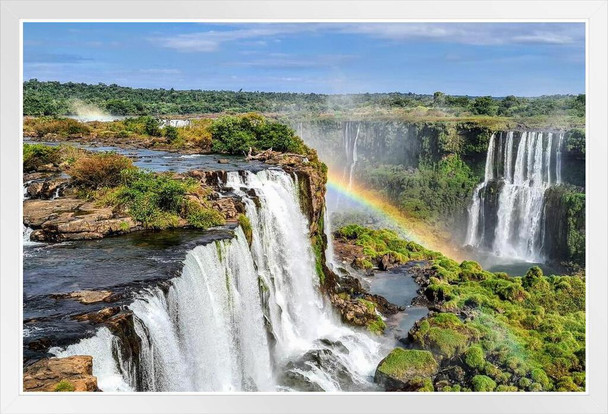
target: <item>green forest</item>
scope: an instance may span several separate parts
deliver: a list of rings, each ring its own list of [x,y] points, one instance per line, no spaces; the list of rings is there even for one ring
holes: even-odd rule
[[[80,83],[40,82],[36,78],[24,82],[24,105],[23,112],[25,116],[37,116],[48,115],[55,116],[76,115],[80,104],[92,105],[114,116],[155,115],[183,115],[209,113],[286,112],[291,111],[321,113],[332,111],[388,109],[434,109],[437,115],[446,114],[457,116],[479,115],[513,117],[558,116],[585,117],[585,95],[555,95],[530,98],[513,96],[499,97],[482,96],[478,97],[449,95],[439,92],[429,95],[409,93],[371,93],[347,95],[331,95],[311,93],[291,93],[160,89],[140,89],[100,83],[95,85]]]

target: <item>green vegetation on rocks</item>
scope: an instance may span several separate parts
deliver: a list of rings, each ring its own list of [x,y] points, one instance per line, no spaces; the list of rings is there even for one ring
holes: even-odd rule
[[[71,392],[75,391],[75,387],[73,383],[67,380],[62,380],[55,386],[54,391],[57,392]]]
[[[472,381],[473,390],[479,392],[491,392],[495,390],[497,385],[495,381],[489,377],[484,375],[477,375],[472,378],[471,383]]]
[[[408,350],[401,348],[395,348],[391,353],[380,362],[375,374],[375,380],[383,385],[389,390],[401,390],[432,391],[433,387],[430,378],[438,371],[438,365],[433,356],[430,352],[422,350]]]
[[[431,259],[439,256],[439,254],[428,250],[415,243],[401,239],[394,231],[385,229],[376,230],[354,224],[343,227],[337,230],[334,235],[339,239],[363,247],[363,256],[356,259],[356,264],[360,267],[366,269],[370,269],[376,264],[381,263],[383,259],[389,262],[393,265],[402,264],[412,260],[418,260]]]
[[[441,366],[440,373],[432,377],[434,389],[438,391],[477,390],[482,391],[549,391],[556,390],[581,391],[585,389],[585,274],[569,276],[545,276],[540,268],[532,267],[523,277],[511,277],[505,274],[485,271],[478,263],[470,261],[459,263],[438,253],[429,251],[415,243],[401,240],[391,231],[366,229],[359,226],[347,226],[337,231],[337,235],[349,243],[362,246],[367,257],[372,258],[391,253],[403,263],[412,260],[424,260],[426,264],[413,268],[425,298],[431,302],[433,311],[425,318],[417,322],[408,334],[407,343],[414,350],[429,351]]]
[[[251,246],[253,234],[251,223],[249,219],[246,215],[242,214],[240,214],[238,218],[238,222],[241,227],[244,233],[248,243]]]
[[[40,144],[31,144],[27,143],[23,145],[23,172],[35,171],[42,166],[47,164],[56,165],[60,162],[60,152],[58,147],[53,147]]]

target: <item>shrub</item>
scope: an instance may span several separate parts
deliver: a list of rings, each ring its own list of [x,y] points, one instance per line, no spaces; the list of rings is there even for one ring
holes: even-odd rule
[[[44,137],[48,134],[55,135],[65,138],[71,135],[85,135],[91,132],[90,127],[86,124],[70,118],[59,118],[44,117],[40,118],[29,118],[24,121],[24,134],[28,136]]]
[[[543,274],[542,270],[539,266],[534,266],[528,270],[522,280],[522,284],[527,289],[534,286],[538,281],[542,280]]]
[[[57,165],[60,161],[60,153],[58,147],[53,147],[41,144],[27,144],[23,144],[23,171],[28,172],[36,170],[40,167],[47,164],[52,164]]]
[[[179,226],[181,221],[186,220],[188,224],[194,227],[203,229],[224,224],[224,219],[222,215],[211,207],[207,207],[203,201],[195,201],[186,197],[190,192],[202,192],[200,185],[194,179],[179,180],[172,177],[170,173],[160,174],[133,169],[125,169],[121,175],[121,185],[104,198],[105,203],[125,209],[134,218],[148,228],[161,229]]]
[[[81,157],[69,168],[69,173],[72,177],[75,184],[92,189],[97,189],[105,187],[115,187],[121,183],[122,172],[126,170],[130,170],[134,168],[131,160],[124,156],[111,152],[105,152],[103,153],[96,153]]]
[[[170,125],[168,125],[164,127],[164,136],[171,142],[172,142],[178,138],[178,130],[177,128]]]
[[[307,149],[300,138],[296,136],[293,130],[287,126],[276,122],[267,120],[263,116],[255,114],[248,114],[241,116],[230,116],[222,117],[214,121],[210,128],[212,139],[212,148],[214,152],[234,154],[246,154],[250,148],[256,150],[265,150],[271,148],[276,151],[302,153]]]
[[[191,226],[198,228],[205,229],[211,227],[222,225],[225,223],[223,216],[217,211],[212,208],[206,207],[202,205],[191,202],[186,202],[186,212],[185,216]]]
[[[57,392],[71,392],[75,391],[75,387],[74,384],[67,380],[62,380],[55,386],[54,391]]]

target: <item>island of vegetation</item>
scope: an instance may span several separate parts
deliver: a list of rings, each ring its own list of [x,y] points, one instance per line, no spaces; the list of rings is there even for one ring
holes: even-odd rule
[[[484,271],[478,263],[470,261],[456,262],[437,252],[430,251],[413,242],[401,239],[393,231],[371,229],[354,224],[338,229],[335,234],[337,242],[359,247],[352,263],[356,267],[390,267],[414,262],[411,272],[420,286],[417,302],[426,304],[430,310],[429,315],[416,323],[403,340],[403,347],[395,349],[380,363],[376,372],[376,381],[391,390],[415,391],[585,391],[585,277],[583,273],[568,276],[544,275],[539,267],[531,267],[523,277],[512,277],[502,273]]]

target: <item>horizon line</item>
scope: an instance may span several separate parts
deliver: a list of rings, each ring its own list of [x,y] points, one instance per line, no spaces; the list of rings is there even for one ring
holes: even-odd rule
[[[537,95],[502,95],[498,96],[494,95],[477,95],[457,94],[447,93],[439,90],[429,93],[421,93],[409,91],[408,92],[396,91],[389,91],[381,92],[375,91],[347,93],[309,92],[295,92],[283,91],[261,90],[244,90],[244,87],[239,90],[229,89],[187,89],[156,87],[138,87],[121,85],[116,83],[104,83],[106,82],[90,83],[73,81],[41,80],[35,78],[31,78],[22,82],[24,83],[36,80],[41,83],[58,83],[62,85],[71,83],[92,86],[97,86],[101,85],[108,86],[115,86],[137,90],[170,90],[186,92],[192,92],[196,91],[207,92],[222,92],[245,93],[291,94],[302,95],[348,96],[371,95],[375,94],[380,95],[400,94],[403,95],[428,96],[432,96],[436,92],[441,92],[448,96],[473,98],[484,97],[488,96],[492,98],[504,98],[508,96],[514,96],[520,98],[536,98],[562,96],[574,96],[587,94],[585,91],[576,93],[561,93]]]

